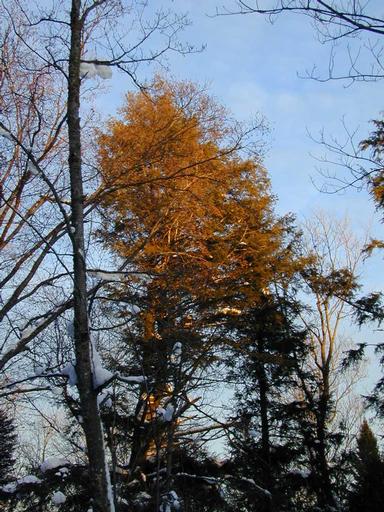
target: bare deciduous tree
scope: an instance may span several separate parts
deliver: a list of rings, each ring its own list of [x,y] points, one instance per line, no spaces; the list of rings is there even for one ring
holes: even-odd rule
[[[1,329],[3,334],[0,367],[4,373],[12,364],[20,370],[20,358],[40,333],[66,311],[73,307],[77,384],[81,404],[95,511],[112,511],[114,507],[105,455],[103,434],[97,400],[97,369],[88,316],[88,297],[84,219],[92,212],[98,193],[90,194],[89,183],[93,168],[82,165],[82,129],[80,118],[82,94],[81,87],[88,80],[111,78],[112,67],[123,71],[139,86],[138,67],[140,63],[158,60],[167,50],[190,51],[190,47],[184,48],[176,42],[177,33],[186,24],[186,18],[159,10],[151,19],[145,16],[146,3],[136,2],[129,6],[115,0],[87,1],[75,0],[68,2],[69,12],[56,2],[41,6],[28,6],[24,1],[1,2],[3,49],[1,84],[3,90],[0,129],[5,152],[3,172],[1,176],[1,211],[2,275]],[[15,379],[15,374],[3,373],[3,383],[9,389]],[[132,26],[130,34],[119,22],[123,16]],[[23,387],[23,392],[40,388],[35,386]]]
[[[279,14],[297,14],[305,16],[312,20],[320,42],[331,44],[331,50],[327,76],[318,75],[316,66],[306,75],[320,81],[336,80],[361,81],[376,81],[384,78],[384,65],[382,57],[383,45],[381,38],[384,34],[384,19],[380,10],[380,2],[364,2],[357,0],[236,0],[236,8],[229,8],[224,12],[228,14],[260,14],[268,17],[272,22]],[[337,46],[341,39],[345,41],[348,58],[336,63],[336,56]],[[344,68],[344,62],[348,62],[348,67]],[[336,67],[341,69],[335,71]]]
[[[351,316],[351,304],[358,289],[358,273],[365,241],[359,241],[351,234],[346,220],[336,221],[319,212],[312,220],[306,222],[303,228],[305,241],[304,248],[306,256],[313,258],[313,262],[302,272],[307,294],[309,310],[301,316],[309,338],[309,357],[298,370],[300,394],[306,411],[308,424],[313,427],[303,429],[303,437],[310,461],[316,495],[320,506],[335,506],[332,478],[331,465],[335,463],[342,446],[340,434],[344,435],[339,424],[347,424],[350,418],[341,418],[341,402],[347,400],[352,391],[358,375],[342,373],[343,350],[344,346],[341,330]]]

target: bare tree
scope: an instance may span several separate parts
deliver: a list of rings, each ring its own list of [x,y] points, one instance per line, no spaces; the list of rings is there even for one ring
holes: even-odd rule
[[[316,64],[303,76],[323,82],[331,80],[343,80],[348,86],[355,82],[379,81],[384,78],[383,44],[384,24],[381,1],[341,0],[235,0],[234,5],[217,10],[220,15],[249,14],[265,16],[273,23],[279,15],[296,15],[308,17],[320,42],[330,46],[330,55],[326,73],[319,72]],[[375,142],[373,137],[362,142],[356,129],[352,129],[344,124],[344,135],[338,137],[326,136],[323,131],[319,137],[314,138],[325,150],[325,154],[317,159],[321,162],[320,171],[322,178],[321,191],[329,193],[337,193],[351,187],[359,189],[367,186],[376,200],[377,184],[382,178],[382,158],[378,151],[367,152],[382,135],[380,126],[382,122],[379,115],[379,120],[374,121],[377,131],[372,135],[379,134],[379,138]]]
[[[343,447],[342,438],[344,434],[340,424],[350,424],[351,417],[341,418],[341,406],[351,395],[359,376],[358,370],[348,375],[342,371],[345,346],[341,330],[351,316],[351,304],[358,287],[358,273],[365,241],[359,241],[350,233],[347,220],[335,221],[320,213],[304,225],[305,253],[313,262],[302,272],[309,309],[301,318],[308,333],[309,356],[298,369],[300,396],[306,412],[306,422],[311,428],[304,427],[302,432],[312,471],[315,490],[319,505],[335,506],[331,465],[335,465],[339,453]]]
[[[332,44],[328,69],[328,73],[325,77],[318,74],[315,66],[308,76],[320,81],[336,80],[363,81],[376,81],[384,78],[384,65],[382,56],[384,47],[380,39],[384,36],[384,19],[380,9],[380,2],[363,2],[358,0],[236,0],[237,9],[228,8],[224,13],[231,14],[259,14],[267,16],[272,22],[279,14],[297,14],[305,16],[312,20],[320,42]],[[344,70],[341,62],[336,63],[336,49],[340,40],[345,40],[349,67]],[[338,66],[341,70],[335,71]]]
[[[2,370],[16,362],[36,337],[57,318],[72,307],[74,312],[74,341],[77,383],[82,411],[95,511],[112,511],[114,507],[104,449],[103,433],[97,400],[100,384],[97,373],[100,368],[96,362],[95,348],[92,343],[88,315],[88,294],[86,270],[85,217],[92,212],[98,193],[92,195],[92,174],[94,168],[82,165],[82,127],[80,122],[81,86],[87,80],[111,78],[112,67],[121,69],[139,86],[138,69],[139,63],[156,61],[168,50],[191,51],[176,44],[176,35],[186,22],[185,18],[159,11],[152,20],[144,17],[145,3],[135,2],[129,8],[114,0],[89,1],[74,0],[69,4],[70,14],[58,3],[33,8],[21,1],[0,3],[4,42],[1,79],[7,92],[2,99],[10,110],[3,107],[0,132],[7,154],[5,172],[2,176],[1,211],[3,247],[18,247],[18,254],[9,253],[2,267],[4,277],[1,283],[3,292],[1,313],[4,326],[0,364]],[[126,38],[126,26],[119,28],[119,18],[130,14],[131,32]],[[13,386],[14,377],[3,373],[4,386]],[[20,79],[20,68],[24,74],[25,91],[15,85]],[[36,300],[40,292],[53,287],[57,293],[43,293],[41,301]],[[17,63],[12,62],[14,46],[20,50]],[[91,48],[103,53],[101,57],[91,56]],[[37,387],[33,386],[22,391],[33,391]],[[156,34],[155,47],[150,46]]]

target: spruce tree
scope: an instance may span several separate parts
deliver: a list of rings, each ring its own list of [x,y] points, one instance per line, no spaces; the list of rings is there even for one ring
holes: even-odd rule
[[[230,361],[232,378],[237,378],[239,382],[238,390],[236,394],[236,427],[231,438],[232,458],[241,487],[237,490],[240,510],[267,512],[278,510],[298,510],[294,497],[304,484],[304,478],[296,471],[301,459],[301,448],[298,442],[292,415],[294,405],[295,371],[296,360],[301,360],[305,353],[305,332],[295,324],[296,305],[276,296],[266,295],[262,303],[232,321],[236,334],[237,343],[234,349],[235,356]],[[250,481],[254,481],[257,486],[245,485]]]
[[[383,485],[384,477],[384,462],[381,457],[379,451],[376,437],[369,426],[368,422],[365,419],[361,426],[357,442],[357,451],[354,457],[355,481],[349,500],[350,512],[360,512],[364,510],[371,512],[381,512],[384,508],[384,489]]]
[[[5,412],[6,411],[0,409],[0,482],[6,481],[7,477],[11,471],[15,462],[13,454],[17,437],[15,430],[15,426],[12,418],[9,417]]]

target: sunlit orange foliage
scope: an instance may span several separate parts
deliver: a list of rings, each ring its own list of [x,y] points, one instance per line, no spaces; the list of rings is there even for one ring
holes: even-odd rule
[[[248,152],[251,137],[260,135],[260,126],[248,129],[230,119],[229,114],[195,85],[188,83],[170,83],[158,78],[150,90],[128,94],[119,119],[111,119],[105,132],[99,132],[99,161],[105,192],[99,208],[104,220],[99,233],[102,240],[120,256],[127,259],[131,269],[149,274],[130,279],[139,284],[140,292],[130,291],[130,286],[115,289],[114,298],[123,299],[120,314],[124,317],[124,303],[138,302],[140,311],[131,322],[131,313],[126,313],[130,324],[127,341],[140,355],[140,367],[151,382],[152,390],[142,389],[142,413],[138,418],[134,438],[136,446],[131,463],[151,455],[154,448],[165,447],[170,439],[162,433],[173,426],[158,421],[157,408],[185,393],[184,407],[189,408],[188,394],[199,383],[200,371],[213,365],[225,341],[214,333],[215,327],[232,314],[237,315],[260,299],[276,275],[291,272],[292,250],[285,243],[286,227],[283,221],[275,218],[268,177],[257,152]],[[173,346],[182,341],[181,362],[174,364]],[[148,433],[143,442],[143,427],[148,427]],[[152,430],[151,423],[156,420],[156,429]]]
[[[103,237],[121,256],[130,257],[136,254],[135,260],[142,270],[161,272],[175,270],[186,286],[189,281],[195,288],[199,281],[223,282],[230,279],[232,288],[236,279],[238,284],[259,278],[261,286],[267,284],[274,270],[277,256],[281,259],[281,246],[282,226],[274,220],[272,212],[273,200],[270,193],[267,175],[257,156],[245,156],[244,149],[249,139],[249,132],[231,120],[227,112],[192,83],[169,83],[159,77],[149,91],[128,94],[120,119],[111,119],[106,132],[99,135],[101,171],[106,188],[111,190],[103,203],[105,218]]]

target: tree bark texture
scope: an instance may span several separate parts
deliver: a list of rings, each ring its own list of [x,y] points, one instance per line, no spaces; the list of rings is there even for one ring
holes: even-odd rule
[[[74,335],[78,389],[83,420],[83,426],[86,442],[89,465],[90,484],[92,488],[93,506],[94,512],[113,512],[114,508],[109,489],[109,476],[105,458],[103,431],[97,401],[97,393],[94,388],[92,370],[92,352],[87,307],[86,268],[84,247],[83,188],[81,154],[80,105],[80,66],[82,25],[81,14],[81,0],[72,0],[71,17],[71,33],[69,66],[67,118],[69,141],[69,168],[71,188],[72,225],[74,229],[71,235],[73,247],[74,295]]]

